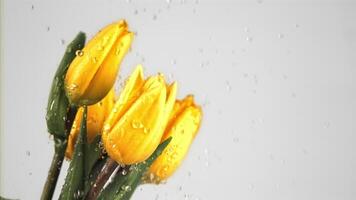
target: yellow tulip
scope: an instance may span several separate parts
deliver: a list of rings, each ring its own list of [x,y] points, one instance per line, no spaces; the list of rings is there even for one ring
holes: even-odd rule
[[[172,136],[172,139],[168,145],[164,150],[161,155],[157,158],[151,166],[145,178],[145,182],[159,183],[167,178],[173,174],[180,165],[182,161],[186,155],[193,140],[199,128],[201,121],[202,116],[202,112],[200,107],[194,104],[193,96],[189,95],[185,99],[181,101],[177,100],[175,104],[168,123],[163,137],[161,141],[163,141]]]
[[[113,88],[110,91],[104,99],[98,103],[90,106],[88,106],[87,121],[87,140],[90,144],[99,133],[100,135],[105,120],[108,116],[114,104],[115,100],[115,93]],[[79,134],[84,108],[80,107],[78,111],[75,118],[68,138],[68,142],[66,152],[66,158],[71,159],[74,151],[74,147],[76,142],[76,140]]]
[[[164,129],[174,105],[177,87],[176,82],[169,86],[166,85],[163,75],[152,76],[145,80],[143,76],[142,67],[139,65],[128,79],[114,107],[107,120],[105,121],[102,136],[102,141],[107,152],[110,157],[122,165],[132,164],[144,161],[152,154],[159,144],[164,131]]]
[[[112,88],[119,70],[119,66],[123,58],[129,49],[133,38],[133,33],[129,32],[127,24],[124,20],[120,21],[109,25],[100,31],[82,50],[77,52],[77,55],[70,65],[65,78],[65,87],[67,96],[72,104],[81,105],[91,105],[96,103],[106,96],[110,89]]]

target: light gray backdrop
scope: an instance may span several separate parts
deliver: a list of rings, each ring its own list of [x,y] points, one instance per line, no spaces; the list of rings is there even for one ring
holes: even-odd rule
[[[49,88],[55,71],[67,44],[80,30],[86,32],[90,38],[101,28],[109,23],[123,18],[127,19],[131,29],[137,33],[131,51],[124,60],[120,76],[124,79],[136,64],[143,63],[146,75],[162,72],[171,80],[179,81],[179,98],[193,92],[197,102],[203,106],[204,116],[202,127],[183,165],[167,183],[159,186],[145,185],[138,189],[132,199],[197,199],[204,200],[227,199],[262,199],[349,200],[356,199],[356,148],[355,144],[356,112],[356,2],[336,0],[293,0],[289,1],[263,0],[221,1],[188,0],[126,1],[113,0],[97,1],[36,1],[2,0],[2,23],[1,120],[1,183],[0,194],[7,197],[25,199],[38,199],[46,176],[53,150],[53,142],[46,133],[45,112]],[[58,185],[62,185],[68,163],[66,163]],[[57,189],[55,198],[60,194]]]

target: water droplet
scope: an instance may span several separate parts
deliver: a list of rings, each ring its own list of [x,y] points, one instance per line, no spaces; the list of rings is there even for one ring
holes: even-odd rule
[[[206,155],[209,154],[209,150],[206,148],[205,147],[204,152]]]
[[[248,187],[250,190],[254,190],[255,186],[251,183],[251,185],[250,183]]]
[[[270,160],[273,161],[275,159],[273,154],[270,154],[269,157]]]
[[[55,101],[54,99],[51,103],[50,107],[50,111],[51,109],[52,111]]]
[[[136,8],[134,11],[134,15],[137,15],[138,14],[138,10]]]
[[[30,151],[26,151],[26,155],[29,156],[30,156],[31,152],[30,154]]]
[[[121,173],[121,174],[125,176],[126,174],[127,176],[127,170],[123,169]]]
[[[188,194],[184,194],[184,200],[188,200],[190,197],[190,195]]]
[[[76,56],[79,56],[80,57],[84,55],[84,51],[80,50],[77,50],[76,52]]]
[[[68,47],[66,51],[67,53],[71,53],[72,52],[72,48],[70,47]]]
[[[93,63],[97,63],[98,61],[97,57],[93,57],[92,61],[93,59]]]
[[[245,39],[249,42],[252,42],[253,40],[253,38],[249,36],[250,37],[248,37]]]
[[[48,25],[46,29],[47,31],[48,33],[50,31],[50,27]]]
[[[238,143],[239,142],[239,138],[238,137],[234,137],[233,140],[234,143]]]
[[[63,39],[60,40],[61,45],[64,45],[65,44],[65,40]]]
[[[152,18],[153,20],[157,20],[157,15],[155,13]]]
[[[109,124],[105,124],[103,130],[105,132],[109,131],[111,127]]]
[[[285,37],[284,34],[280,33],[278,36],[278,38],[283,39]]]
[[[286,164],[286,160],[285,159],[281,159],[281,162],[283,165]]]
[[[231,85],[229,81],[226,81],[226,88],[228,92],[230,92],[232,88],[231,89]]]
[[[148,134],[150,131],[150,129],[145,127],[144,126],[143,130],[145,134]]]
[[[304,155],[307,155],[308,153],[308,151],[304,148],[303,147],[302,151]]]
[[[209,164],[210,166],[208,159],[205,163],[205,166],[208,167],[209,167]]]
[[[134,119],[131,123],[132,127],[135,129],[143,128],[144,127],[142,123],[140,121],[136,121]]]
[[[296,94],[293,92],[291,95],[292,98],[296,98]]]
[[[262,4],[263,2],[263,0],[257,0],[258,5],[259,4]]]
[[[295,28],[299,28],[301,26],[299,24],[295,24]]]
[[[168,4],[171,3],[171,0],[166,0],[166,1]]]
[[[330,123],[331,122],[328,121],[324,122],[324,126],[325,128],[329,128],[330,127]]]
[[[119,46],[116,50],[115,54],[118,55],[120,54],[121,50],[121,48]],[[119,44],[123,46],[123,43]]]
[[[31,10],[34,10],[34,5],[31,5]]]

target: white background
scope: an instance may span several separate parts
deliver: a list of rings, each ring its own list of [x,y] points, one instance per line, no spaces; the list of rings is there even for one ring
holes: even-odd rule
[[[336,0],[321,1],[277,1],[273,0],[215,1],[194,0],[178,1],[121,1],[117,0],[93,1],[36,1],[2,0],[1,13],[2,64],[1,69],[1,179],[0,194],[9,198],[30,199],[39,199],[53,152],[53,142],[46,131],[45,116],[48,94],[53,75],[68,43],[80,31],[85,31],[90,39],[101,27],[125,17],[133,31],[137,32],[131,51],[122,64],[121,81],[141,62],[145,68],[145,74],[150,75],[160,72],[166,74],[169,80],[178,80],[180,98],[191,92],[203,107],[204,115],[202,126],[182,167],[163,186],[143,185],[136,192],[133,199],[197,199],[204,200],[227,199],[292,199],[349,200],[356,199],[356,134],[356,89],[356,2]],[[65,163],[58,186],[62,186],[68,164]],[[59,196],[57,189],[54,200]]]

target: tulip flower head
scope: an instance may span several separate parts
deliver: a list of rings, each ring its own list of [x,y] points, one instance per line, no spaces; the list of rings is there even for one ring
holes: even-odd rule
[[[114,104],[115,100],[115,93],[113,88],[110,91],[104,99],[98,103],[90,106],[88,106],[87,121],[87,139],[88,143],[92,143],[92,142],[97,135],[100,134],[105,120],[108,116]],[[66,158],[71,159],[74,151],[74,147],[78,136],[79,135],[82,118],[84,110],[82,106],[78,111],[75,118],[68,138],[68,142],[66,152]]]
[[[70,65],[65,78],[65,87],[68,98],[72,104],[79,105],[91,105],[100,101],[110,90],[113,86],[118,72],[120,63],[130,47],[133,37],[133,33],[129,32],[127,23],[123,20],[109,25],[100,31],[82,50],[78,51],[74,60]]]
[[[175,104],[168,123],[161,141],[163,141],[172,136],[172,140],[164,150],[162,154],[157,158],[151,166],[148,173],[144,179],[146,182],[155,183],[159,183],[167,178],[173,174],[180,165],[187,153],[192,142],[195,137],[200,125],[202,117],[202,113],[201,108],[194,103],[193,96],[189,95],[183,101],[177,100]]]
[[[159,144],[163,134],[163,130],[168,120],[174,105],[177,87],[175,82],[170,86],[166,85],[163,75],[152,76],[145,80],[143,76],[142,66],[139,65],[126,82],[125,86],[113,108],[107,120],[105,121],[102,136],[102,141],[109,156],[120,164],[124,165],[137,163],[146,160],[152,154]]]

